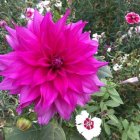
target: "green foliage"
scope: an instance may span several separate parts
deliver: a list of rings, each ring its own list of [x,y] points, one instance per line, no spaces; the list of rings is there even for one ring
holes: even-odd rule
[[[46,126],[39,126],[33,125],[35,126],[30,129],[26,131],[25,132],[20,130],[15,127],[6,127],[4,128],[5,136],[5,140],[28,140],[26,139],[31,140],[47,140],[45,139],[50,140],[66,140],[65,133],[64,133],[62,128],[58,125],[54,124],[49,124]]]

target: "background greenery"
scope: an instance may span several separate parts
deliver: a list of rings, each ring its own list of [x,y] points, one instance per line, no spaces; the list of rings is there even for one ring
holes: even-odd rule
[[[9,96],[7,91],[0,91],[0,130],[1,134],[5,140],[20,140],[25,139],[30,140],[46,140],[46,136],[48,140],[84,140],[84,138],[78,134],[75,125],[75,117],[81,110],[85,109],[93,116],[99,116],[102,120],[102,131],[100,136],[93,140],[140,140],[140,82],[135,83],[131,84],[120,84],[120,82],[129,78],[137,76],[140,74],[140,34],[135,32],[135,27],[138,25],[133,25],[132,35],[130,36],[128,32],[131,26],[126,23],[124,17],[127,12],[133,11],[140,14],[140,7],[139,9],[140,1],[138,0],[72,0],[72,3],[68,3],[67,0],[62,0],[62,6],[63,7],[59,8],[53,5],[58,1],[56,0],[51,0],[50,8],[54,15],[54,20],[57,20],[65,11],[68,7],[71,8],[72,13],[69,19],[74,22],[75,22],[81,19],[88,21],[88,25],[86,26],[85,30],[89,31],[90,29],[91,34],[96,33],[100,34],[105,31],[105,35],[100,40],[100,45],[99,52],[97,56],[109,62],[110,67],[105,67],[99,71],[99,75],[105,84],[106,82],[106,87],[101,88],[101,92],[97,93],[92,96],[92,100],[83,108],[78,107],[73,114],[71,120],[67,122],[61,120],[56,116],[51,122],[48,126],[42,127],[36,124],[36,115],[31,110],[31,108],[29,108],[20,116],[17,115],[15,109],[18,103],[16,96]],[[12,21],[20,25],[26,25],[26,19],[21,19],[21,14],[24,14],[27,7],[31,7],[35,8],[37,3],[40,2],[37,0],[0,0],[0,18],[5,20],[8,25],[12,26]],[[5,40],[5,36],[6,32],[3,28],[0,28],[0,53],[2,54],[8,52],[10,49],[7,44]],[[16,128],[25,129],[28,128],[29,123],[21,122],[26,126],[23,128],[20,126],[15,126],[16,122],[21,118],[22,117],[32,122],[32,128],[28,129],[29,130],[23,132]],[[117,71],[113,71],[113,66],[116,64],[122,65],[122,69]],[[126,61],[122,63],[121,59],[125,54],[129,55]],[[111,47],[111,52],[107,52],[107,46]]]

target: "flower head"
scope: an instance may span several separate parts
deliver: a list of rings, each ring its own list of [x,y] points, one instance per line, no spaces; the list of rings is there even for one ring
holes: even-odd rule
[[[135,28],[135,32],[138,34],[140,34],[140,26],[136,26]]]
[[[113,66],[113,70],[115,71],[119,71],[118,70],[122,69],[122,65],[116,64]]]
[[[140,16],[134,12],[132,12],[128,13],[125,17],[126,21],[128,22],[126,23],[132,24],[139,23],[140,21]]]
[[[0,27],[3,27],[7,25],[6,21],[4,20],[0,20]]]
[[[90,100],[90,95],[98,91],[101,86],[105,85],[98,79],[97,74],[99,68],[107,64],[107,62],[101,62],[97,60],[93,57],[97,50],[98,44],[96,40],[91,40],[89,32],[82,32],[86,22],[80,21],[73,23],[66,24],[67,18],[71,11],[67,10],[66,14],[60,19],[56,22],[53,22],[51,13],[49,12],[44,16],[40,15],[36,10],[33,20],[29,20],[27,27],[16,26],[15,29],[13,29],[7,26],[6,28],[9,33],[6,37],[7,41],[10,45],[13,51],[9,53],[4,55],[0,55],[0,74],[5,78],[0,84],[0,90],[9,90],[11,94],[20,94],[19,99],[20,103],[17,111],[21,113],[22,109],[30,105],[30,104],[34,104],[34,109],[38,116],[38,120],[40,124],[47,124],[52,117],[55,113],[59,113],[62,118],[68,120],[77,105],[83,105]]]
[[[26,18],[29,19],[33,19],[34,13],[34,9],[32,8],[27,8],[25,14]]]
[[[101,131],[100,124],[101,126],[101,119],[96,117],[91,118],[88,113],[84,110],[84,111],[81,112],[81,114],[76,116],[76,125],[77,129],[81,135],[82,134],[87,140],[90,140],[94,137],[100,136],[99,135]]]

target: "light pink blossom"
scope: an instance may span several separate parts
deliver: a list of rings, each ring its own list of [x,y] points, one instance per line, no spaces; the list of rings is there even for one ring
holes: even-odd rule
[[[107,62],[101,62],[95,59],[94,55],[97,51],[98,47],[98,42],[90,39],[90,35],[89,32],[83,32],[83,29],[87,22],[80,21],[73,23],[66,24],[66,21],[71,11],[67,10],[66,14],[56,22],[53,22],[51,12],[49,12],[44,16],[40,15],[36,10],[33,21],[29,20],[27,27],[17,26],[13,29],[7,26],[6,28],[9,33],[6,37],[7,41],[13,50],[13,51],[9,53],[4,55],[0,55],[0,73],[4,78],[0,85],[0,90],[9,90],[11,94],[20,94],[19,99],[20,103],[17,109],[18,112],[21,113],[22,109],[32,104],[34,105],[34,109],[38,116],[38,120],[40,124],[47,124],[52,117],[57,113],[65,120],[69,120],[72,113],[77,105],[81,105],[82,106],[90,100],[90,96],[94,93],[98,91],[100,87],[105,85],[98,79],[97,74],[99,68],[107,64]]]
[[[139,14],[138,14],[134,12],[129,12],[131,13],[128,13],[125,17],[127,23],[132,24],[139,23],[140,22],[140,18]]]
[[[27,8],[25,14],[26,18],[29,19],[33,19],[34,13],[34,9],[32,8]]]
[[[3,27],[7,25],[6,21],[4,20],[0,20],[0,27]]]

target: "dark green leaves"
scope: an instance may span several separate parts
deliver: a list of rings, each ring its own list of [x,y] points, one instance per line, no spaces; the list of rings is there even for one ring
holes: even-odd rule
[[[5,140],[26,140],[28,137],[28,140],[66,140],[65,134],[62,128],[59,126],[55,124],[51,124],[51,123],[46,126],[36,127],[35,126],[32,128],[26,131],[21,131],[15,127],[6,127],[4,128],[5,136]]]

